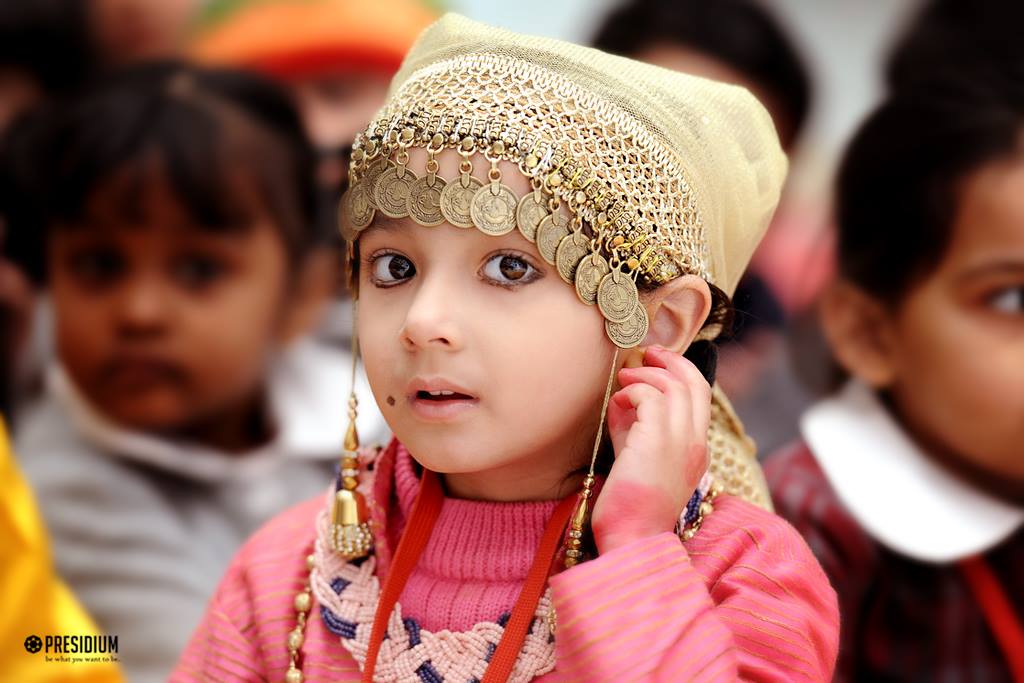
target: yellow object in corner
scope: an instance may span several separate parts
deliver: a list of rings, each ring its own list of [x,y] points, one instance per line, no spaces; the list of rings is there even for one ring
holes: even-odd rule
[[[67,587],[55,574],[47,534],[30,489],[17,467],[4,424],[0,418],[0,605],[0,660],[3,664],[3,679],[21,682],[118,683],[124,680],[116,661],[117,652],[56,652],[58,640],[62,650],[86,650],[83,637],[101,635],[95,625]],[[101,649],[111,649],[108,641]]]

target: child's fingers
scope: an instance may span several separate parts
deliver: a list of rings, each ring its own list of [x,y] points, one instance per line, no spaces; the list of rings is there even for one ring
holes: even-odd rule
[[[637,368],[624,368],[619,371],[618,377],[620,385],[624,387],[640,382],[648,384],[667,394],[679,388],[681,382],[664,368],[656,367],[639,367]]]
[[[645,354],[645,367],[654,367],[662,369],[671,374],[675,381],[684,384],[690,391],[683,392],[688,400],[693,418],[693,427],[696,433],[702,433],[706,432],[710,417],[711,387],[697,368],[688,360],[682,356],[668,351],[659,347],[653,346],[648,348]]]
[[[660,390],[646,383],[639,382],[622,388],[616,394],[617,401],[626,401],[636,412],[637,421],[650,421],[663,420],[668,412],[664,395]]]
[[[707,381],[693,363],[681,355],[670,352],[660,347],[652,346],[646,350],[644,358],[644,366],[662,368],[678,379],[684,381],[691,387],[709,388]]]
[[[631,427],[636,421],[636,413],[627,397],[616,394],[610,398],[607,416],[607,427],[614,451],[619,453],[624,445],[624,440]]]

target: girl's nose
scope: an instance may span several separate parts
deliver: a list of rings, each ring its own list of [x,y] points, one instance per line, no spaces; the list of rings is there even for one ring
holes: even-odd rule
[[[408,351],[432,349],[455,351],[462,348],[463,336],[455,319],[452,304],[451,287],[439,281],[433,282],[425,279],[419,287],[407,312],[404,324],[400,332],[401,342]]]

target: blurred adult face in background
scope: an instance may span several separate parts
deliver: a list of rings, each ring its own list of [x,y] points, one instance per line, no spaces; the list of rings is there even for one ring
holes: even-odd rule
[[[111,64],[119,64],[137,60],[176,56],[182,50],[188,30],[203,0],[89,0],[89,22],[98,49],[104,61]]]
[[[290,86],[312,142],[321,155],[317,181],[324,187],[341,187],[347,179],[347,168],[352,141],[357,133],[362,130],[384,101],[389,81],[389,74],[356,72],[327,74],[293,81]]]

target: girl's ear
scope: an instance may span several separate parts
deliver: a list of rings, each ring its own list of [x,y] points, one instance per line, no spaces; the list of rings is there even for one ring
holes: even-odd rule
[[[695,275],[684,275],[669,282],[653,291],[645,301],[650,321],[650,328],[641,346],[657,345],[674,352],[681,353],[688,348],[708,317],[711,306],[711,293],[705,280]]]
[[[891,384],[895,376],[895,351],[892,313],[873,297],[849,282],[839,280],[830,286],[822,297],[819,309],[819,316],[826,337],[834,357],[847,372],[874,388],[883,389]]]
[[[325,248],[315,248],[297,267],[291,291],[288,298],[280,340],[284,345],[305,334],[319,323],[324,307],[337,288],[338,282],[338,270],[337,257],[332,250]]]

